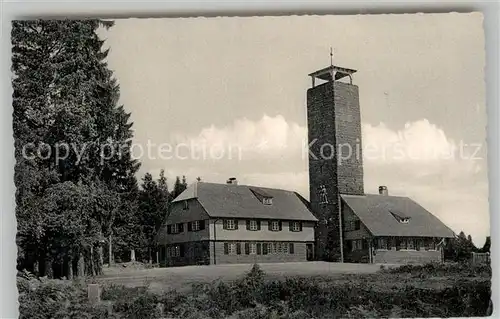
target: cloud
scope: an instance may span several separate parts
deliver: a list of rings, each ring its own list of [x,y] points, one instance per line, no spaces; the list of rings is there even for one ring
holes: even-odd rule
[[[220,127],[211,126],[202,129],[198,135],[194,136],[185,136],[181,134],[173,134],[172,140],[179,144],[182,143],[187,144],[193,149],[196,154],[200,154],[203,149],[217,148],[221,148],[227,151],[230,150],[238,154],[240,160],[248,160],[262,157],[271,158],[287,157],[300,153],[302,145],[307,135],[307,130],[295,123],[288,123],[283,116],[279,115],[275,117],[271,117],[264,115],[259,121],[252,121],[245,118],[236,120],[232,125],[224,127]]]
[[[460,141],[455,141],[447,137],[443,129],[425,119],[407,123],[399,129],[391,129],[383,123],[376,125],[366,123],[362,124],[365,193],[376,193],[379,185],[387,185],[391,194],[409,196],[436,215],[456,232],[463,230],[471,234],[477,245],[481,246],[489,232],[489,219],[488,190],[485,159],[477,157],[477,146],[465,145]],[[309,199],[307,161],[307,129],[293,122],[289,122],[282,116],[270,117],[265,115],[259,120],[240,119],[225,127],[211,126],[200,130],[199,134],[192,136],[174,135],[173,139],[178,143],[194,145],[199,150],[201,144],[209,148],[216,145],[226,147],[232,146],[241,151],[241,158],[223,158],[219,160],[188,160],[171,170],[184,172],[191,182],[200,175],[204,181],[223,182],[230,176],[236,176],[242,184],[250,184],[294,190]]]

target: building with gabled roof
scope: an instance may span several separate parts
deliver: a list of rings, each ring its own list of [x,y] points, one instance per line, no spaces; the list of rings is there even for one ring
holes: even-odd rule
[[[314,245],[314,231],[317,219],[308,208],[307,201],[296,192],[284,190],[243,185],[238,185],[236,179],[231,179],[225,184],[198,182],[192,184],[172,202],[165,225],[160,231],[157,239],[160,250],[160,260],[163,265],[178,265],[270,262],[304,261],[313,259]]]
[[[159,233],[160,259],[164,265],[170,265],[302,261],[316,259],[329,261],[383,263],[420,263],[443,260],[442,248],[447,238],[452,238],[456,235],[434,215],[408,197],[390,196],[386,186],[379,186],[379,195],[365,194],[361,133],[361,122],[358,87],[352,84],[352,76],[356,70],[332,65],[310,74],[313,86],[307,90],[307,115],[309,147],[309,187],[310,203],[294,191],[239,185],[234,177],[223,184],[197,182],[191,185],[172,202],[165,225]],[[350,151],[349,156],[340,153],[347,146]]]
[[[427,210],[408,197],[388,196],[387,190],[377,195],[370,194],[360,195],[340,195],[342,208],[344,261],[355,262],[388,263],[402,264],[407,263],[422,263],[442,260],[442,253],[443,239],[455,237],[454,232]]]
[[[308,75],[312,78],[312,87],[307,90],[307,113],[309,152],[309,174],[310,206],[312,211],[318,219],[315,244],[317,257],[322,260],[334,261],[398,263],[438,261],[443,260],[441,247],[445,240],[454,236],[453,232],[436,217],[414,201],[406,197],[389,196],[387,186],[380,186],[378,195],[365,194],[362,147],[361,120],[358,86],[354,85],[352,77],[356,70],[332,65]]]

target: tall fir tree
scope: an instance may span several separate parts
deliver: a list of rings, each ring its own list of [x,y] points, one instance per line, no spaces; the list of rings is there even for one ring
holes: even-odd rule
[[[130,157],[129,151],[132,135],[130,117],[118,103],[119,88],[106,64],[107,50],[102,50],[103,42],[95,32],[101,27],[111,27],[113,23],[97,20],[37,20],[33,21],[14,21],[12,26],[13,118],[16,164],[15,170],[16,198],[16,213],[18,224],[19,267],[39,271],[40,275],[51,274],[53,265],[66,259],[63,273],[68,273],[67,259],[75,256],[58,256],[65,251],[80,251],[92,255],[102,247],[104,232],[111,230],[115,220],[127,225],[136,213],[130,211],[117,217],[115,204],[126,208],[136,201],[137,183],[134,175],[140,165]],[[53,225],[71,220],[77,230],[85,229],[84,234],[63,228],[57,232],[53,231]],[[88,194],[89,202],[73,198],[74,203],[69,202],[73,193]],[[99,272],[99,263],[85,268]],[[75,214],[81,214],[87,219],[75,218]],[[131,230],[121,235],[128,239]],[[58,197],[67,198],[67,203],[61,202]],[[62,214],[55,214],[58,209]],[[53,247],[58,247],[56,254]]]
[[[164,169],[160,173],[158,180],[154,180],[152,175],[150,173],[146,173],[142,180],[141,189],[139,193],[139,210],[141,218],[140,222],[145,238],[148,249],[147,256],[148,261],[152,261],[156,248],[156,236],[167,214],[170,201],[170,194],[168,191],[167,180],[164,174]]]

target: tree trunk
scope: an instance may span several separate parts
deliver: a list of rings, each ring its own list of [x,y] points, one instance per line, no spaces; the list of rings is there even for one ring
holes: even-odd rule
[[[103,247],[101,243],[99,246],[98,253],[99,256],[98,260],[100,266],[101,264],[101,267],[104,263],[104,256]],[[98,268],[97,266],[96,268]]]
[[[112,247],[112,231],[110,228],[109,241],[109,245],[108,250],[109,248],[108,254],[109,252],[109,258],[108,267],[111,267],[114,262],[113,258]]]
[[[73,278],[73,261],[72,256],[70,253],[69,256],[66,262],[67,262],[67,278],[68,280],[72,280]]]
[[[47,257],[45,262],[46,266],[45,267],[46,273],[44,274],[48,277],[46,278],[52,279],[53,277],[53,263],[51,258],[49,257]]]
[[[131,255],[130,259],[131,257],[131,262],[135,262],[136,259],[135,254],[135,250],[133,249],[131,249]]]
[[[90,273],[89,271],[90,276],[94,276],[95,271],[94,256],[94,249],[93,245],[90,245]]]
[[[33,266],[33,272],[36,276],[40,276],[39,262],[36,260],[35,259]]]
[[[77,276],[81,278],[85,277],[85,261],[84,256],[82,252],[79,253],[78,265],[78,269]]]

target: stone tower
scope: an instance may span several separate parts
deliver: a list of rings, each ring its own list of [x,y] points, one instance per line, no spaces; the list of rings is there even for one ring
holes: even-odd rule
[[[333,65],[310,74],[312,81],[312,87],[307,92],[307,109],[309,152],[309,167],[310,201],[312,210],[319,220],[318,227],[316,231],[316,258],[322,260],[343,261],[342,236],[342,229],[340,221],[340,194],[364,195],[361,143],[361,123],[358,86],[352,84],[352,75],[356,70],[339,67]]]

